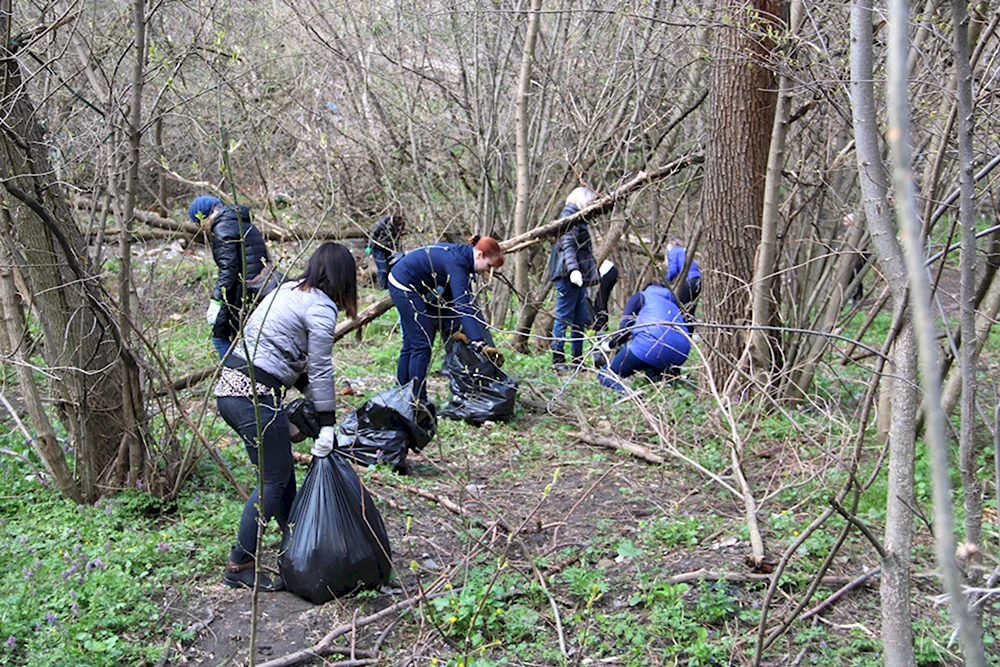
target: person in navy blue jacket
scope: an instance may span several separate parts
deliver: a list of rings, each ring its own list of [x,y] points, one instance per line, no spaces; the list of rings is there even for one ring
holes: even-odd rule
[[[492,339],[475,304],[471,288],[471,277],[504,266],[504,255],[497,241],[489,237],[472,237],[469,245],[440,243],[428,245],[408,252],[390,271],[388,280],[390,296],[399,314],[403,340],[397,367],[397,380],[401,386],[416,379],[415,392],[423,403],[427,403],[426,378],[431,357],[431,348],[436,331],[444,324],[440,309],[433,304],[443,291],[450,295],[448,309],[456,318],[462,334],[473,344],[492,357],[499,366],[502,362],[502,354],[491,345]]]
[[[669,288],[654,283],[642,291],[631,296],[626,304],[619,328],[602,345],[603,352],[620,347],[609,365],[605,359],[601,361],[598,377],[602,385],[620,392],[625,390],[623,379],[641,371],[654,381],[659,381],[665,375],[676,375],[688,356],[691,346],[688,330],[682,312]]]
[[[693,258],[683,282],[678,285],[676,292],[677,302],[689,315],[693,314],[694,308],[691,304],[696,300],[701,291],[701,273],[697,263]],[[679,277],[686,261],[686,250],[677,239],[669,241],[667,248],[667,267],[664,280],[669,284]]]

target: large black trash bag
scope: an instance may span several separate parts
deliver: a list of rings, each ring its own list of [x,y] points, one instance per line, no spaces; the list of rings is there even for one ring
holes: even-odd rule
[[[344,419],[337,430],[336,447],[340,454],[364,466],[380,463],[388,464],[401,471],[406,470],[406,458],[409,450],[420,451],[430,442],[436,431],[436,415],[431,405],[423,405],[415,398],[412,381],[406,385],[381,392]]]
[[[443,368],[449,380],[452,397],[441,411],[441,416],[455,420],[463,420],[472,425],[480,425],[486,421],[507,421],[513,417],[518,383],[508,376],[485,356],[463,341],[451,339],[446,344]]]
[[[389,579],[391,567],[391,548],[383,521],[369,494],[354,471],[352,465],[336,453],[323,457],[314,457],[290,511],[291,534],[287,547],[279,559],[279,569],[288,590],[316,604],[321,604],[357,589],[380,586]]]

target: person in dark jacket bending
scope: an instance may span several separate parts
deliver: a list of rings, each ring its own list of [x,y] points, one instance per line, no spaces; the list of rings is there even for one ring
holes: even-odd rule
[[[246,283],[256,278],[271,260],[262,233],[252,224],[250,211],[246,206],[226,207],[219,199],[209,196],[200,196],[193,201],[188,212],[191,220],[209,229],[213,258],[219,272],[206,313],[206,319],[212,327],[212,342],[220,358],[224,358],[237,334],[248,307],[254,296],[252,289],[248,289]]]
[[[676,291],[677,303],[692,316],[694,309],[693,303],[701,293],[701,273],[697,263],[693,258],[682,283],[678,285]],[[667,248],[667,268],[665,274],[665,279],[668,284],[672,282],[680,276],[686,261],[686,250],[677,239],[669,241]]]
[[[497,241],[489,237],[472,237],[470,245],[441,243],[428,245],[408,252],[390,271],[388,279],[390,295],[399,315],[403,341],[397,366],[397,380],[401,386],[416,379],[414,391],[423,403],[427,403],[426,378],[431,357],[431,347],[436,330],[444,324],[438,308],[427,303],[440,296],[439,287],[450,296],[448,309],[456,315],[463,335],[500,365],[503,359],[502,354],[491,345],[491,338],[481,315],[475,305],[470,284],[471,276],[504,266],[504,255]]]
[[[662,285],[652,284],[642,291],[631,296],[627,302],[619,328],[602,345],[602,352],[606,353],[615,348],[621,347],[609,364],[604,360],[598,372],[598,378],[602,385],[620,392],[626,390],[622,379],[642,370],[652,381],[658,381],[665,375],[676,374],[685,362],[690,351],[691,343],[683,315],[672,292]]]
[[[215,390],[219,414],[239,434],[263,482],[263,498],[259,498],[257,485],[245,504],[239,526],[237,542],[231,549],[223,583],[231,587],[253,587],[259,527],[276,517],[285,543],[288,536],[288,517],[296,491],[289,423],[282,401],[287,388],[297,387],[313,400],[321,428],[311,452],[315,456],[328,456],[334,445],[336,391],[332,358],[336,322],[341,308],[352,318],[357,314],[356,263],[348,248],[340,244],[330,242],[320,245],[311,257],[304,273],[265,296],[246,322],[243,334],[224,363]],[[283,590],[283,581],[261,575],[262,591]]]
[[[381,217],[373,227],[369,236],[369,242],[366,249],[376,264],[377,272],[377,284],[380,289],[388,289],[388,263],[391,255],[401,250],[400,240],[405,230],[405,221],[403,215],[399,213]]]
[[[555,320],[553,328],[552,360],[555,370],[562,372],[570,369],[565,362],[565,335],[568,328],[571,333],[570,344],[573,363],[579,363],[583,354],[583,336],[588,317],[585,286],[598,284],[600,280],[588,225],[585,220],[577,220],[556,242],[551,249],[549,263],[549,276],[557,290]],[[559,218],[565,218],[588,206],[596,199],[596,194],[587,188],[579,186],[569,194]]]

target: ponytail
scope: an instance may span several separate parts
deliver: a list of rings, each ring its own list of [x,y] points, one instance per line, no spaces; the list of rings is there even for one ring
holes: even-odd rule
[[[483,256],[490,260],[495,269],[503,266],[504,262],[504,254],[498,242],[493,237],[481,237],[477,235],[470,238],[470,243],[473,247],[481,252]]]

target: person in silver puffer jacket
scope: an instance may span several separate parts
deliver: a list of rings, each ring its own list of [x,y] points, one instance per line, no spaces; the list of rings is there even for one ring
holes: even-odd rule
[[[274,516],[287,540],[288,517],[296,491],[288,418],[282,402],[287,388],[298,387],[314,402],[321,429],[312,449],[313,456],[327,456],[333,449],[335,429],[335,387],[332,354],[337,316],[342,309],[351,317],[357,316],[356,262],[348,249],[339,243],[324,243],[314,252],[303,274],[285,283],[264,298],[247,320],[242,336],[236,342],[223,367],[215,392],[220,416],[241,436],[250,458],[263,480],[263,500],[255,489],[245,505],[239,527],[237,543],[231,550],[223,582],[232,587],[252,587],[258,538],[258,507],[262,510],[264,526]],[[261,575],[261,590],[269,591],[283,590],[283,581]]]

